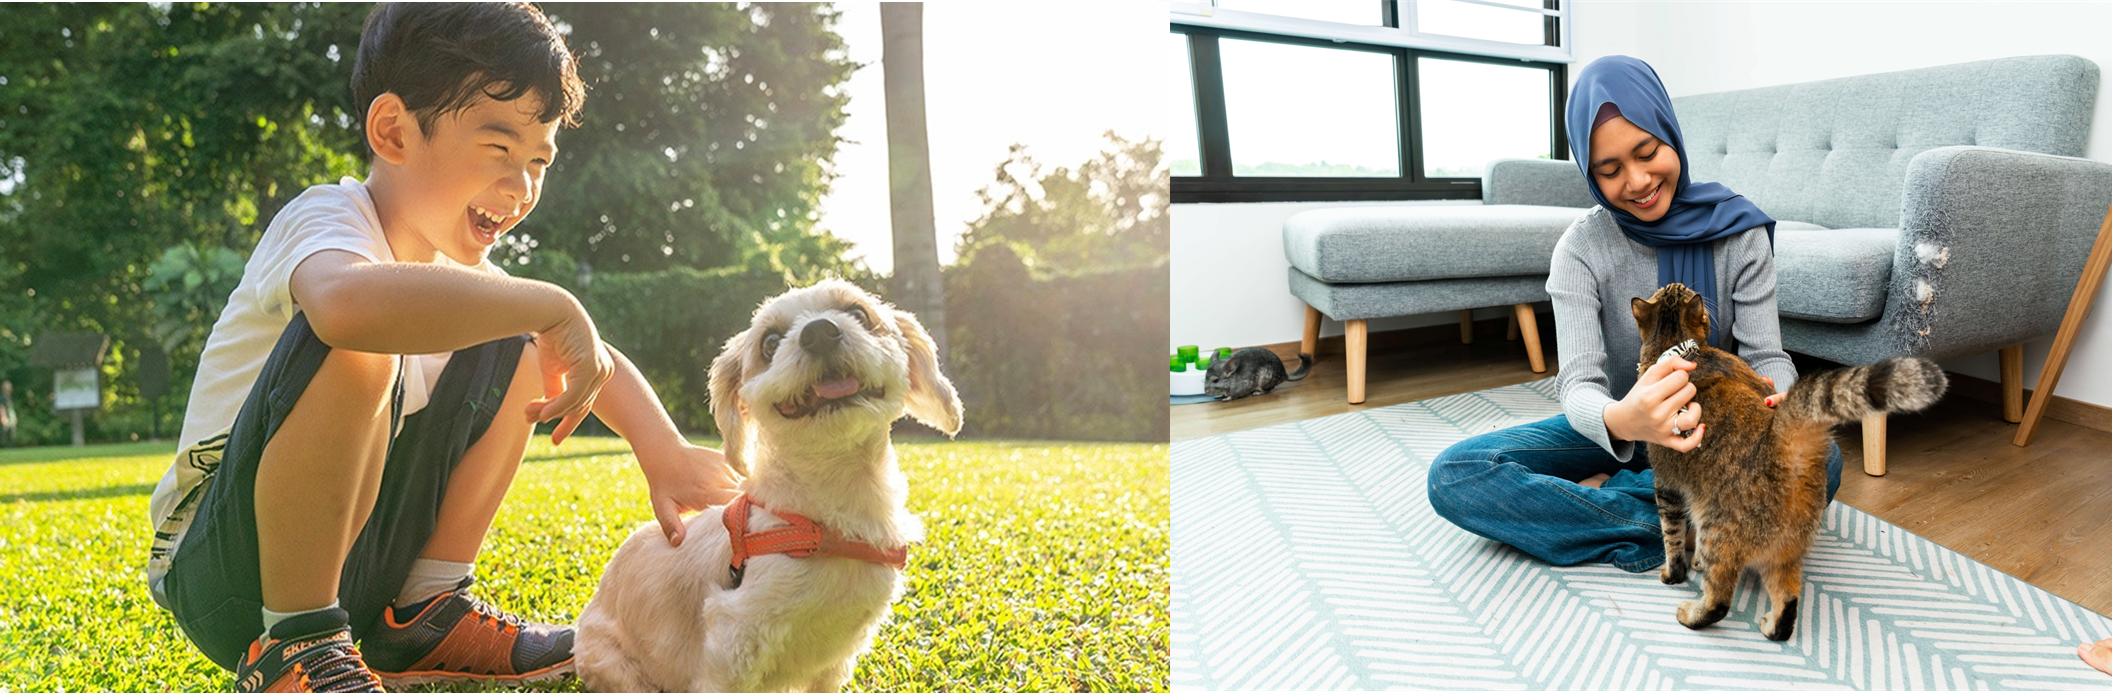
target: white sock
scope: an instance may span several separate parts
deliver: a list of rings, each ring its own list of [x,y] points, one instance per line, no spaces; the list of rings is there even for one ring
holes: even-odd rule
[[[458,587],[462,580],[472,573],[475,564],[421,558],[414,561],[406,581],[393,604],[400,607],[424,602]]]
[[[264,636],[268,637],[271,629],[280,622],[298,616],[315,613],[339,607],[340,605],[338,601],[333,600],[329,605],[314,609],[292,612],[277,612],[267,608],[261,608],[264,630]]]

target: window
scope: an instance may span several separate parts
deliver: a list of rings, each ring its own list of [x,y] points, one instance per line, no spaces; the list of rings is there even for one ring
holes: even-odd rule
[[[1200,176],[1200,148],[1196,126],[1197,122],[1189,45],[1187,38],[1180,34],[1172,34],[1169,55],[1173,89],[1169,96],[1171,107],[1166,110],[1169,116],[1177,119],[1168,130],[1170,134],[1165,146],[1165,155],[1173,176]]]
[[[1401,175],[1393,57],[1385,52],[1345,50],[1226,38],[1219,42],[1228,133],[1235,176],[1360,177],[1397,177]]]
[[[1189,119],[1174,125],[1168,147],[1175,202],[1299,201],[1414,199],[1478,199],[1485,163],[1496,158],[1568,158],[1560,116],[1566,89],[1565,11],[1554,7],[1559,0],[1435,0],[1286,3],[1280,0],[1218,0],[1216,5],[1174,2],[1169,57],[1175,72],[1172,115]]]

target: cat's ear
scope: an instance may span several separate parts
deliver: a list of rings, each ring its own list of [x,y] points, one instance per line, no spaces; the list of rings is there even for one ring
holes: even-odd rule
[[[1636,319],[1639,325],[1647,319],[1649,308],[1654,304],[1639,297],[1631,299],[1631,309],[1633,317]]]
[[[1701,335],[1706,335],[1709,330],[1709,317],[1706,308],[1697,294],[1694,299],[1686,303],[1683,307],[1685,322],[1691,324],[1697,325]]]

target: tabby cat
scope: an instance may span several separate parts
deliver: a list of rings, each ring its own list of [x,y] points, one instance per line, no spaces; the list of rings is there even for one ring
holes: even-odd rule
[[[1799,378],[1774,409],[1762,403],[1774,390],[1737,355],[1706,345],[1710,319],[1699,295],[1676,282],[1662,287],[1648,300],[1634,298],[1630,304],[1642,338],[1640,370],[1658,361],[1668,350],[1679,349],[1697,366],[1689,373],[1707,436],[1699,447],[1683,453],[1651,443],[1648,448],[1667,556],[1659,577],[1666,584],[1685,583],[1691,561],[1705,574],[1701,598],[1680,603],[1675,616],[1682,625],[1699,630],[1726,616],[1735,585],[1743,569],[1755,568],[1769,594],[1772,610],[1760,619],[1759,630],[1771,640],[1784,641],[1793,633],[1803,560],[1826,508],[1827,465],[1831,426],[1879,413],[1920,411],[1938,401],[1948,384],[1938,365],[1924,359],[1896,358],[1865,366],[1823,372]]]

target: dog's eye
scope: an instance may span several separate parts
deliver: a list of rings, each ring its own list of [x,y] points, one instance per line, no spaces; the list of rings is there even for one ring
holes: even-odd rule
[[[877,322],[867,308],[862,305],[856,304],[844,306],[844,310],[849,313],[865,328],[870,332],[876,328]]]
[[[763,340],[761,356],[766,362],[771,359],[781,342],[783,337],[782,333],[776,332],[767,333]]]

